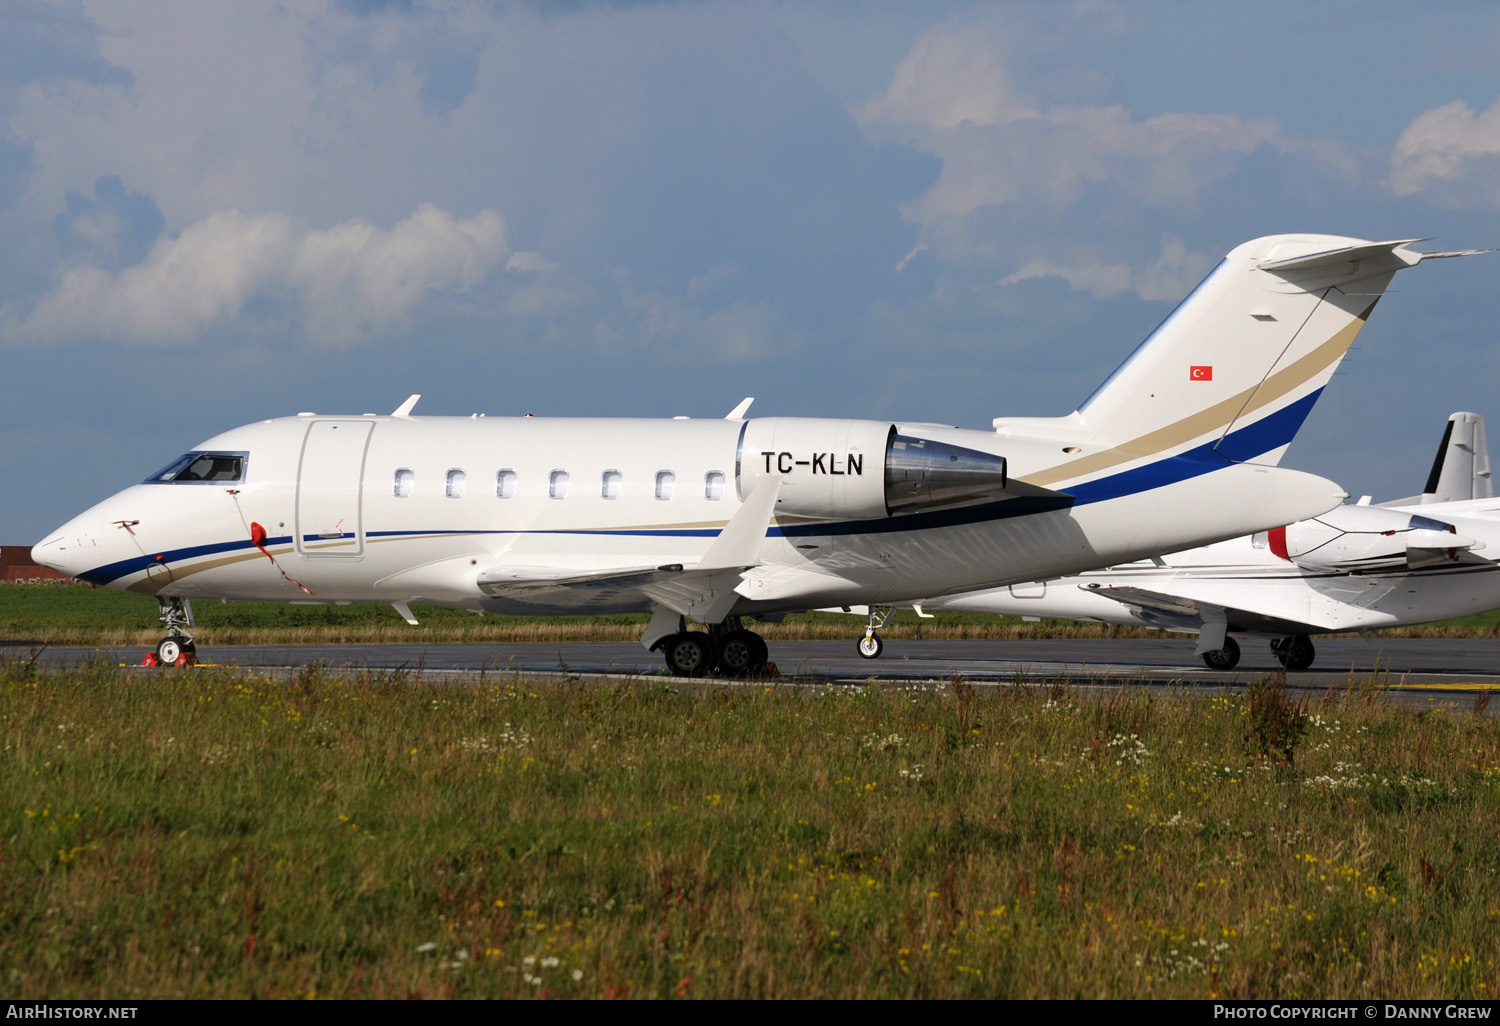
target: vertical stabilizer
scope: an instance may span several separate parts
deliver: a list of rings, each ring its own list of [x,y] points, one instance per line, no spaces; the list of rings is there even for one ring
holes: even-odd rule
[[[1423,504],[1489,498],[1493,496],[1484,419],[1481,415],[1467,412],[1456,412],[1449,417],[1442,441],[1420,500]]]
[[[1158,448],[1164,437],[1209,442],[1230,459],[1276,462],[1337,367],[1397,269],[1415,265],[1421,257],[1405,248],[1407,240],[1379,243],[1326,236],[1270,236],[1237,247],[1078,411],[1097,439],[1131,447]]]
[[[1051,421],[1003,419],[994,422],[999,433],[1074,440],[1073,458],[1026,478],[1030,483],[1067,490],[1070,483],[1107,474],[1143,470],[1164,458],[1277,464],[1397,270],[1417,265],[1427,255],[1407,248],[1413,240],[1370,241],[1325,235],[1278,235],[1257,239],[1235,248],[1070,417]]]

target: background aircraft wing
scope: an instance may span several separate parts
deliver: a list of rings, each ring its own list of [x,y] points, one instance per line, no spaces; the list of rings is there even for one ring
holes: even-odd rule
[[[1132,586],[1101,586],[1090,589],[1093,593],[1136,608],[1144,619],[1155,621],[1163,627],[1197,631],[1208,621],[1226,623],[1229,632],[1287,635],[1314,633],[1329,629],[1326,625],[1307,623],[1257,610],[1215,603],[1186,595],[1178,595]]]

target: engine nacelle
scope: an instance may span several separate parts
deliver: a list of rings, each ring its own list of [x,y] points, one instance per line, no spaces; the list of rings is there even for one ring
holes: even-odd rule
[[[761,418],[747,422],[741,436],[736,469],[737,492],[743,500],[760,477],[775,475],[783,481],[777,504],[777,514],[836,520],[880,518],[896,514],[989,501],[1005,497],[1007,479],[1005,458],[955,445],[899,434],[894,424],[887,422],[801,418]]]
[[[1477,546],[1476,540],[1456,534],[1454,526],[1433,519],[1378,507],[1345,505],[1318,517],[1267,532],[1267,542],[1274,553],[1304,568],[1345,572],[1386,569],[1413,569],[1459,560],[1461,553]]]

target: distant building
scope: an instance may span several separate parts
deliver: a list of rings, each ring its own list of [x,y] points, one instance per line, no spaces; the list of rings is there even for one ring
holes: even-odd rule
[[[0,546],[0,580],[8,584],[33,584],[72,581],[72,578],[51,568],[39,565],[30,557],[31,546]]]

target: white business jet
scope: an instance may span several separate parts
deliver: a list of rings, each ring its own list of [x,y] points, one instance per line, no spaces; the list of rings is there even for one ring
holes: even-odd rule
[[[155,652],[162,664],[191,660],[191,598],[390,604],[412,623],[410,603],[421,601],[483,612],[548,614],[651,610],[642,641],[678,675],[755,672],[767,662],[766,645],[742,620],[825,606],[900,601],[1073,572],[1260,530],[1323,513],[1346,496],[1332,481],[1274,466],[1395,272],[1441,254],[1412,251],[1409,240],[1378,242],[1319,235],[1280,235],[1248,242],[1233,251],[1075,413],[1058,419],[996,419],[992,432],[888,421],[745,417],[750,399],[719,421],[415,416],[415,395],[389,416],[304,414],[256,423],[221,434],[58,528],[32,550],[37,561],[98,585],[157,595],[167,634]]]
[[[1310,634],[1360,631],[1450,619],[1500,607],[1500,502],[1493,497],[1483,417],[1470,413],[1452,414],[1423,494],[1373,507],[1367,497],[1314,518],[1250,536],[1073,576],[956,596],[921,604],[927,608],[1144,626],[1198,634],[1197,654],[1213,669],[1230,670],[1240,661],[1240,647],[1231,633],[1269,638],[1275,658],[1288,670],[1306,670],[1316,657]]]

